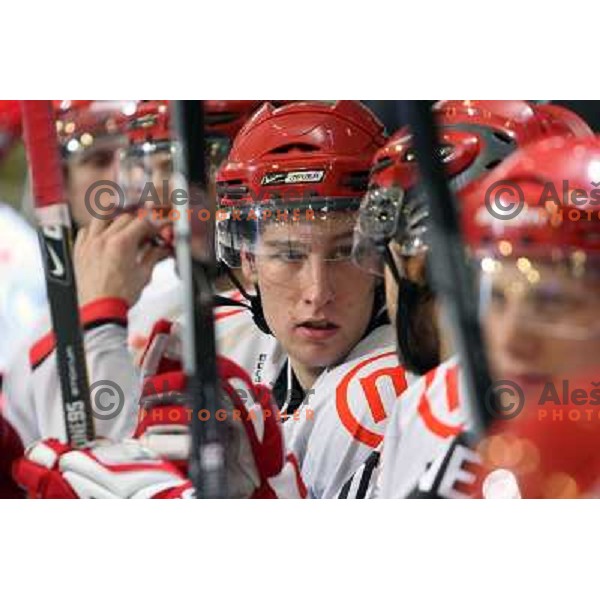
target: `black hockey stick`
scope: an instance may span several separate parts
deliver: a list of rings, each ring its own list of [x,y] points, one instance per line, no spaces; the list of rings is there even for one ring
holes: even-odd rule
[[[202,101],[177,101],[171,103],[176,137],[181,143],[179,172],[183,175],[181,186],[187,186],[187,202],[179,206],[180,215],[175,225],[177,262],[184,289],[184,310],[186,327],[184,333],[184,366],[188,383],[188,392],[192,410],[191,430],[192,442],[190,457],[190,476],[195,485],[197,498],[227,498],[225,463],[225,447],[224,424],[215,418],[216,412],[220,409],[213,308],[213,283],[215,271],[214,236],[214,224],[213,220],[204,221],[205,228],[196,239],[202,239],[201,256],[192,257],[191,249],[192,233],[188,209],[191,204],[196,212],[201,205],[214,213],[206,200],[207,176],[204,147],[204,119]],[[202,410],[209,417],[201,421],[199,415]]]
[[[438,141],[435,122],[429,103],[425,101],[399,101],[400,108],[412,129],[415,149],[421,175],[421,181],[429,203],[431,223],[430,228],[430,247],[428,255],[432,283],[446,313],[463,369],[476,434],[482,434],[490,425],[493,417],[486,407],[496,405],[492,395],[493,389],[480,327],[474,279],[470,269],[462,239],[458,212],[455,200],[447,184],[443,163],[437,151]]]
[[[76,284],[72,260],[72,247],[73,235],[69,210],[64,188],[52,103],[48,101],[22,101],[23,133],[28,158],[36,215],[39,226],[39,236],[42,252],[50,310],[56,345],[56,353],[68,441],[77,448],[94,439],[94,431],[88,378],[79,313]]]

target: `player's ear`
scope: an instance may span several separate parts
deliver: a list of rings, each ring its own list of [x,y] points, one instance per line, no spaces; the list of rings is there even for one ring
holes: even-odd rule
[[[258,281],[255,262],[255,256],[250,252],[246,249],[242,249],[240,253],[242,270],[243,275],[246,281],[250,282],[255,286],[257,285]]]

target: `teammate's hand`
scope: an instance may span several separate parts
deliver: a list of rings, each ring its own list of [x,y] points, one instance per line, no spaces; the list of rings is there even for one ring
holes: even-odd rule
[[[88,448],[77,450],[55,439],[50,439],[36,443],[27,449],[25,456],[15,462],[13,469],[14,480],[33,498],[97,498],[101,499],[124,498],[138,499],[159,498],[191,498],[193,491],[190,482],[182,476],[176,468],[133,439],[118,443],[98,441]]]
[[[93,219],[91,223],[79,231],[74,248],[74,262],[77,279],[79,300],[82,305],[101,298],[122,298],[131,306],[137,302],[142,291],[149,281],[155,265],[172,253],[168,248],[153,245],[151,241],[165,224],[153,219],[139,218],[137,214],[124,213],[112,221]]]
[[[213,415],[193,415],[186,395],[187,381],[179,363],[173,358],[161,357],[171,331],[171,324],[160,320],[153,331],[142,364],[142,370],[146,375],[140,405],[140,419],[134,436],[162,457],[183,469],[187,466],[190,446],[189,423],[192,418],[217,419],[222,427],[225,438],[227,490],[230,498],[305,498],[306,492],[295,456],[287,452],[278,411],[267,388],[253,384],[247,373],[237,364],[218,356],[217,365],[221,391],[221,408]]]

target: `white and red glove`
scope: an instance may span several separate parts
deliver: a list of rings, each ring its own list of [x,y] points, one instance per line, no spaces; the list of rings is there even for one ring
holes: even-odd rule
[[[56,440],[41,441],[29,448],[24,458],[17,462],[14,471],[15,478],[33,497],[56,498],[171,498],[192,496],[193,491],[189,482],[182,474],[186,472],[190,444],[189,423],[193,416],[185,397],[186,379],[177,360],[163,358],[151,361],[155,366],[153,375],[145,360],[146,378],[140,403],[140,419],[133,440],[117,443],[97,441],[91,448],[76,450]],[[233,498],[306,498],[306,492],[294,454],[286,453],[279,414],[267,388],[254,385],[247,373],[232,361],[219,357],[217,363],[222,392],[223,408],[211,417],[223,422],[227,432],[225,441],[228,497]],[[170,324],[162,322],[157,325],[149,347],[168,336]]]
[[[306,498],[306,489],[302,481],[295,456],[285,451],[284,439],[278,411],[272,402],[269,389],[253,385],[247,373],[234,363],[220,356],[217,363],[221,384],[223,408],[209,418],[218,418],[226,428],[227,435],[225,440],[228,496],[232,498]],[[135,434],[136,439],[165,459],[169,460],[184,472],[187,465],[190,445],[189,425],[191,418],[195,418],[185,398],[186,378],[182,371],[172,371],[150,377],[146,380],[141,401],[140,419]]]
[[[134,439],[118,443],[99,440],[86,449],[76,449],[55,439],[48,439],[34,444],[26,450],[24,457],[16,461],[13,467],[13,477],[27,492],[28,496],[33,498],[102,499],[125,498],[139,499],[160,498],[190,498],[193,493],[192,485],[175,467]]]

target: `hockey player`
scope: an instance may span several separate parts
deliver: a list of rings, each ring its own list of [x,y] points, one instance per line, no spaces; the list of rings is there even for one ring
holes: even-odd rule
[[[77,102],[73,104],[60,104],[57,127],[73,214],[80,232],[75,247],[75,262],[78,274],[93,273],[80,287],[84,304],[90,288],[103,281],[111,286],[103,302],[87,303],[82,315],[82,323],[86,333],[86,344],[103,349],[93,357],[101,362],[102,351],[117,356],[116,360],[132,362],[130,351],[137,337],[147,338],[151,326],[160,315],[159,308],[151,299],[157,287],[169,286],[164,277],[156,277],[153,285],[146,289],[147,298],[142,299],[143,309],[136,302],[153,274],[153,266],[169,253],[159,248],[150,254],[143,252],[143,264],[137,263],[140,256],[140,240],[152,235],[157,225],[124,215],[113,221],[92,219],[85,204],[86,186],[94,185],[98,177],[114,181],[117,173],[115,157],[122,142],[122,133],[117,124],[127,110],[127,104]],[[4,380],[5,408],[4,416],[26,445],[39,438],[52,435],[60,437],[65,428],[60,406],[58,377],[53,354],[54,340],[49,330],[49,319],[46,315],[31,332],[30,336],[15,354],[15,360],[7,369]],[[120,438],[130,433],[135,426],[136,412],[134,408],[113,421],[98,421],[99,433]],[[105,335],[103,328],[108,323],[114,323],[117,334],[108,347],[103,346]],[[94,245],[102,242],[104,256],[110,256],[110,260],[98,261]],[[128,382],[131,387],[140,385],[132,373]],[[94,361],[90,365],[92,383],[96,381]],[[132,235],[118,236],[126,228]],[[131,318],[130,332],[124,327]],[[80,268],[84,262],[88,270]],[[114,271],[117,262],[120,270]]]
[[[99,388],[104,397],[103,404],[117,407],[125,401],[139,398],[140,376],[137,364],[155,323],[162,318],[176,319],[181,313],[180,286],[174,272],[173,259],[161,260],[172,253],[166,246],[148,247],[145,241],[163,227],[154,219],[140,219],[138,214],[119,214],[118,208],[126,209],[128,198],[136,207],[146,183],[154,183],[147,196],[153,208],[170,206],[161,196],[163,192],[162,180],[169,178],[172,165],[168,104],[160,101],[110,103],[77,101],[73,103],[60,103],[57,128],[65,163],[65,170],[71,202],[80,233],[75,245],[74,258],[89,360],[90,382],[111,381],[111,385]],[[7,417],[19,432],[26,445],[35,439],[52,435],[62,438],[64,427],[60,411],[58,377],[55,367],[52,338],[46,322],[41,324],[33,342],[19,352],[19,357],[6,377]],[[125,403],[129,410],[123,409],[112,419],[103,414],[97,423],[100,434],[115,440],[132,434],[136,425],[137,405]],[[89,195],[90,187],[102,183],[100,196]],[[124,197],[119,197],[114,184],[118,184]],[[225,317],[231,315],[232,309],[221,311]],[[124,206],[110,206],[116,201]],[[167,231],[173,224],[166,222]],[[111,334],[106,335],[108,324]]]
[[[386,289],[389,309],[396,324],[399,351],[405,361],[424,375],[406,393],[397,405],[386,431],[384,452],[394,466],[387,469],[388,478],[380,477],[378,495],[382,497],[403,497],[413,495],[460,495],[460,491],[449,492],[448,479],[436,479],[437,462],[420,486],[416,487],[413,475],[424,471],[423,463],[416,461],[395,469],[396,443],[408,444],[403,457],[415,452],[431,463],[437,456],[418,451],[420,446],[427,447],[427,436],[447,444],[462,430],[464,414],[457,410],[457,368],[448,337],[440,333],[434,296],[427,282],[425,263],[427,243],[428,212],[425,198],[419,193],[409,136],[403,131],[376,158],[372,176],[372,186],[362,208],[355,247],[356,259],[367,268],[374,269],[386,264]],[[463,194],[480,178],[521,145],[554,133],[581,136],[591,136],[591,131],[577,115],[554,105],[532,106],[520,101],[498,102],[441,102],[435,109],[439,117],[441,143],[440,150],[443,154],[452,186]],[[342,488],[341,497],[363,497],[375,493],[368,488],[376,478],[377,452]],[[452,388],[452,394],[438,396],[439,385]],[[403,488],[389,482],[396,476],[407,486]],[[419,324],[430,334],[424,337],[419,335]],[[437,344],[424,344],[422,340],[437,340]],[[446,361],[438,368],[439,360]]]
[[[514,156],[463,198],[465,238],[475,257],[479,273],[483,326],[496,392],[505,393],[505,407],[489,407],[507,420],[494,428],[474,453],[474,443],[463,433],[469,429],[471,400],[467,399],[457,359],[452,359],[428,374],[423,383],[407,394],[407,411],[391,420],[384,448],[380,481],[382,497],[411,495],[509,497],[580,497],[598,494],[598,445],[597,416],[585,413],[593,411],[599,337],[593,314],[597,310],[598,214],[594,181],[599,149],[596,137],[579,140],[554,138],[539,142]],[[517,216],[502,222],[485,208],[485,193],[499,181],[511,181],[523,194],[522,208]],[[481,455],[487,471],[491,471],[489,479],[479,472]],[[411,454],[410,466],[398,458],[405,453]],[[506,192],[497,204],[506,204]]]
[[[272,386],[281,412],[293,415],[285,424],[290,449],[299,456],[303,476],[308,478],[310,496],[330,496],[378,443],[391,403],[408,384],[394,354],[392,331],[381,312],[383,302],[374,277],[355,268],[350,261],[352,232],[372,156],[384,139],[380,123],[357,102],[299,103],[276,109],[266,106],[254,116],[237,137],[228,161],[217,176],[222,210],[226,215],[219,233],[220,247],[231,266],[242,266],[255,291],[244,290],[258,326],[246,310],[216,320],[220,353],[233,357],[250,373],[254,384],[263,383]],[[180,323],[159,322],[142,361],[146,379],[142,416],[136,435],[153,448],[175,447],[186,422],[184,410],[165,405],[182,386],[178,351]],[[251,344],[242,343],[244,331],[252,331]],[[257,221],[250,216],[250,209],[262,215]],[[306,395],[310,398],[301,411],[297,410]],[[186,456],[161,452],[165,456],[182,459]],[[177,415],[171,422],[164,416]]]
[[[266,105],[248,122],[236,139],[229,157],[217,175],[219,210],[217,220],[220,256],[232,268],[242,268],[253,289],[240,288],[252,311],[238,307],[215,316],[219,351],[248,370],[254,382],[271,386],[280,412],[291,416],[284,425],[290,450],[297,456],[310,497],[330,497],[379,442],[391,404],[407,384],[405,373],[398,365],[393,346],[393,334],[382,313],[383,299],[373,276],[364,274],[350,263],[352,231],[372,155],[383,140],[381,125],[357,102],[297,103],[277,109]],[[136,433],[151,446],[165,445],[165,423],[153,417],[165,411],[155,393],[173,380],[168,371],[178,368],[181,323],[159,323],[144,358],[148,392],[143,400],[147,409]],[[174,436],[181,421],[175,420]]]

